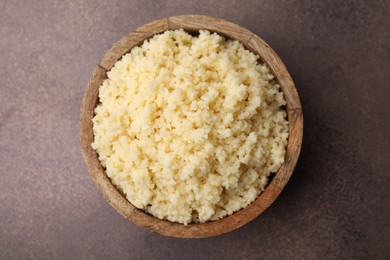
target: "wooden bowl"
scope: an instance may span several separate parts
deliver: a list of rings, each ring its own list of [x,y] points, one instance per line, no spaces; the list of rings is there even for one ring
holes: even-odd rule
[[[185,15],[165,18],[151,22],[140,27],[120,40],[106,53],[93,72],[84,95],[80,118],[80,135],[82,151],[89,173],[98,188],[108,202],[121,214],[126,218],[137,225],[167,236],[186,238],[197,238],[214,236],[234,230],[254,219],[273,203],[290,178],[299,156],[302,141],[303,127],[303,119],[300,101],[294,84],[285,66],[275,52],[259,37],[248,30],[228,21],[211,17],[195,15]],[[168,30],[179,29],[179,27],[189,32],[196,32],[203,29],[218,33],[228,38],[239,40],[244,46],[260,56],[261,61],[267,65],[275,76],[284,94],[287,104],[286,108],[289,122],[289,135],[284,163],[280,168],[271,178],[265,189],[254,202],[245,208],[231,215],[219,220],[203,223],[195,223],[185,226],[181,224],[158,219],[147,213],[134,207],[112,183],[106,174],[98,159],[97,152],[90,147],[94,139],[92,118],[94,117],[94,110],[98,103],[98,88],[106,77],[106,72],[110,70],[116,61],[120,60],[123,55],[127,53],[135,46],[142,44],[144,40]]]

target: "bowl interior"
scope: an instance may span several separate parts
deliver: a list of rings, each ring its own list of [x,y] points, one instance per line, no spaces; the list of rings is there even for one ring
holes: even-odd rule
[[[296,164],[301,148],[303,129],[303,119],[300,101],[294,84],[284,64],[273,50],[261,39],[250,31],[230,22],[217,18],[195,15],[184,15],[171,17],[154,21],[140,27],[120,40],[106,53],[93,72],[84,95],[80,117],[80,139],[83,156],[91,177],[100,191],[111,205],[121,214],[132,222],[140,226],[167,236],[190,238],[196,238],[214,236],[231,231],[247,223],[259,215],[272,204],[288,181]],[[180,28],[195,34],[200,30],[207,30],[218,33],[228,38],[238,40],[247,48],[259,56],[262,62],[267,65],[280,85],[287,103],[286,108],[289,124],[289,134],[284,163],[277,172],[272,175],[267,186],[257,199],[245,208],[231,215],[219,220],[203,223],[193,223],[186,226],[180,224],[158,219],[147,213],[134,207],[115,186],[111,183],[99,161],[97,153],[92,149],[91,144],[94,138],[92,120],[95,108],[98,103],[98,92],[102,81],[106,78],[106,74],[119,59],[134,47],[141,44],[144,40],[167,30],[174,30]]]

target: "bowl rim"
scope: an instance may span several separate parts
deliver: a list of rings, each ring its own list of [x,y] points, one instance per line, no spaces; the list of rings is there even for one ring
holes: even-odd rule
[[[299,156],[303,137],[303,119],[302,108],[296,88],[285,66],[277,54],[260,37],[248,30],[228,21],[218,18],[200,15],[180,15],[152,21],[141,26],[118,41],[103,57],[94,70],[84,94],[80,114],[80,141],[82,153],[90,176],[99,190],[114,209],[130,221],[137,225],[166,236],[185,238],[198,238],[216,236],[237,229],[257,217],[274,202],[287,183],[292,174]],[[106,74],[119,59],[134,47],[140,45],[144,40],[168,30],[181,29],[191,32],[202,30],[208,30],[239,41],[247,48],[259,56],[261,61],[271,70],[282,89],[287,103],[286,108],[289,125],[289,134],[285,156],[285,161],[267,185],[264,191],[249,205],[233,214],[218,220],[204,223],[191,223],[186,226],[182,224],[161,220],[139,209],[135,208],[113,184],[105,172],[98,159],[97,152],[90,146],[94,139],[92,118],[94,117],[94,110],[98,102],[98,93],[100,85],[106,77]]]

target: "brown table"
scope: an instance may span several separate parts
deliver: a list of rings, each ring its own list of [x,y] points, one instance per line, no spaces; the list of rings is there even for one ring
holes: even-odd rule
[[[390,89],[389,85],[390,77],[390,1],[206,1],[199,3],[188,1],[4,1],[0,2],[0,199],[0,259],[247,259],[385,259],[390,257],[390,211],[389,202],[390,172]],[[235,22],[259,35],[273,47],[288,67],[299,91],[304,111],[305,129],[301,157],[293,177],[280,197],[265,213],[241,229],[219,237],[197,240],[185,240],[163,237],[135,226],[115,212],[99,193],[89,178],[79,149],[78,132],[79,110],[83,93],[93,68],[108,48],[122,36],[144,23],[158,18],[189,13],[216,16]]]

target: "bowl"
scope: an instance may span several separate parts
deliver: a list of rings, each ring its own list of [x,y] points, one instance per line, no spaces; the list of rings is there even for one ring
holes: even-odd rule
[[[80,139],[83,156],[90,176],[99,190],[114,209],[130,221],[139,226],[161,234],[167,236],[186,238],[197,238],[215,236],[237,229],[257,217],[274,202],[287,183],[295,167],[300,151],[303,134],[303,116],[299,97],[293,82],[284,64],[275,52],[259,37],[248,30],[228,21],[212,17],[197,15],[183,15],[170,17],[153,21],[142,26],[121,39],[106,53],[93,71],[83,98],[80,117]],[[281,87],[287,103],[286,108],[289,125],[289,134],[285,156],[285,161],[276,173],[272,174],[264,191],[251,204],[231,215],[219,220],[203,223],[191,223],[186,226],[182,224],[161,220],[139,209],[135,208],[113,184],[106,174],[98,159],[98,155],[91,145],[94,139],[92,118],[94,117],[94,110],[98,103],[98,94],[99,88],[107,73],[117,61],[134,47],[142,44],[144,40],[168,30],[181,29],[190,32],[197,32],[201,29],[219,33],[227,38],[238,40],[247,48],[259,56],[261,61],[269,67]]]

